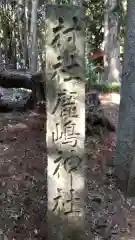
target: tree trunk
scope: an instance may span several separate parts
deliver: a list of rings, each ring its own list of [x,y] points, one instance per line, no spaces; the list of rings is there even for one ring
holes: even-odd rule
[[[106,5],[107,5],[108,0],[104,0],[105,11],[104,16],[104,82],[108,81],[109,69],[109,45],[108,47],[109,41],[109,26],[108,21],[109,17],[109,13],[108,9]]]
[[[28,45],[29,31],[28,23],[29,19],[28,13],[29,9],[28,6],[29,8],[28,4],[28,0],[25,0],[25,13],[24,28],[24,32],[25,30],[24,35],[24,54],[25,68],[29,68],[29,64],[28,53]]]
[[[128,14],[127,31],[125,39],[128,39],[125,43],[124,64],[122,77],[121,96],[118,125],[117,134],[116,159],[115,165],[116,171],[117,183],[122,191],[128,194],[128,196],[135,195],[135,169],[134,164],[135,166],[135,161],[133,161],[134,156],[135,138],[135,72],[134,68],[135,64],[135,40],[134,42],[135,36],[135,0],[128,0]]]
[[[105,70],[104,79],[105,83],[110,84],[115,83],[119,83],[120,81],[120,52],[119,33],[119,15],[118,8],[119,10],[118,0],[114,0],[108,1],[110,0],[104,0],[105,6],[104,26],[104,66]]]
[[[31,46],[31,51],[30,66],[31,72],[36,72],[37,70],[37,12],[38,4],[38,0],[32,0],[32,5],[31,20],[31,28],[30,32]]]
[[[17,66],[16,51],[16,13],[15,15],[16,10],[13,6],[12,8],[12,11],[11,12],[13,20],[12,35],[11,43],[12,49],[11,64],[11,66],[12,64],[15,70]]]
[[[0,63],[2,63],[2,40],[0,40]],[[0,35],[2,36],[2,19],[1,18],[2,18],[0,14]],[[1,0],[0,3],[1,5]]]

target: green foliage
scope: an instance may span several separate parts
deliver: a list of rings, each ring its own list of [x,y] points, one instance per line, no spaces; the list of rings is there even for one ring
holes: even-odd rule
[[[90,89],[92,89],[96,90],[100,92],[106,93],[115,92],[119,93],[120,91],[120,86],[121,88],[120,84],[107,85],[105,84],[92,84],[91,86],[90,84]]]
[[[89,0],[85,6],[85,11],[86,31],[86,52],[90,54],[101,49],[101,45],[103,41],[103,34],[102,30],[104,19],[104,12],[103,10],[104,2],[100,0],[95,1],[93,0]],[[91,84],[95,84],[100,82],[101,74],[100,75],[101,70],[99,65],[96,61],[92,61],[88,59],[87,59],[86,63],[87,73],[88,85]]]
[[[102,77],[101,70],[102,70],[100,66],[101,65],[98,65],[94,63],[91,61],[89,62],[88,62],[86,66],[87,66],[87,73],[88,85],[95,84],[100,84],[101,80],[102,82]]]
[[[30,0],[28,3],[28,10],[27,19],[24,15],[25,11],[27,8],[25,5],[19,7],[16,1],[7,1],[5,6],[3,1],[0,7],[0,26],[1,24],[0,36],[1,52],[2,56],[1,59],[9,62],[7,63],[11,63],[15,60],[17,62],[24,62],[23,64],[26,65],[24,61],[25,49],[28,49],[29,53],[29,37],[30,33],[31,13],[31,5],[32,1]],[[82,1],[85,9],[86,34],[86,55],[93,52],[101,50],[101,45],[103,42],[103,36],[104,14],[104,0],[88,0],[86,1]],[[47,3],[72,4],[72,0],[54,0],[48,1],[40,0],[39,3],[37,24],[38,40],[38,48],[39,58],[44,59],[42,46],[46,45],[45,44],[45,29],[44,27],[45,19],[44,15],[45,11],[45,4]],[[101,69],[96,61],[92,62],[86,58],[87,76],[91,84],[99,83],[101,78]],[[123,42],[125,31],[125,27],[126,11],[124,7],[126,1],[119,1],[118,9],[114,10],[120,12],[120,20],[121,26],[120,28],[121,36],[120,42],[123,47]],[[28,39],[26,42],[26,34]],[[25,33],[27,29],[27,34]],[[14,56],[14,58],[10,56]]]
[[[104,4],[103,0],[89,0],[87,3],[86,7],[85,5],[86,19],[86,30],[88,34],[87,33],[87,38],[92,50],[95,51],[96,51],[100,48],[103,41],[103,34],[102,30],[104,18],[104,13],[103,8],[104,10]]]

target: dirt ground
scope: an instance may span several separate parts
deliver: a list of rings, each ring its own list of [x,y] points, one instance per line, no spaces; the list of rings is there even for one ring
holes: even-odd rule
[[[104,133],[102,140],[97,138],[96,136],[89,139],[86,147],[88,155],[89,163],[89,174],[88,184],[89,192],[90,212],[92,224],[93,239],[98,240],[98,239],[115,240],[131,240],[135,239],[135,199],[126,199],[123,195],[117,188],[115,181],[114,167],[113,160],[115,159],[116,133]],[[119,105],[120,101],[120,94],[113,93],[109,94],[100,95],[101,104],[103,105],[105,115],[117,126]]]
[[[46,217],[46,201],[45,161],[44,162],[45,154],[45,137],[43,129],[44,129],[44,116],[32,112],[23,114],[13,113],[0,114],[0,194],[0,240],[13,239],[21,240],[30,239],[45,239],[46,231],[45,225]],[[4,234],[5,238],[1,238]]]
[[[42,240],[46,239],[46,185],[45,172],[46,168],[45,153],[45,133],[44,129],[45,117],[41,114],[34,112],[22,113],[12,113],[0,114],[0,240]],[[88,171],[88,180],[90,211],[90,216],[92,224],[91,228],[93,235],[93,240],[103,239],[110,240],[108,239],[117,240],[121,239],[126,240],[135,239],[135,223],[134,219],[135,209],[134,200],[124,198],[124,197],[115,185],[113,163],[113,157],[115,156],[116,134],[114,133],[106,133],[102,139],[95,137],[89,138],[86,144],[86,148],[88,155],[89,162]],[[119,94],[107,94],[99,96],[106,115],[117,125],[119,102]]]

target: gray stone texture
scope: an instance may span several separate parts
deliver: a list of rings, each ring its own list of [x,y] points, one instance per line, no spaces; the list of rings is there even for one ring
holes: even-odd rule
[[[47,142],[48,164],[48,239],[53,239],[57,240],[66,239],[87,239],[87,234],[85,222],[86,193],[85,184],[85,153],[84,149],[85,133],[85,59],[84,44],[85,40],[84,21],[84,13],[83,9],[75,6],[61,5],[46,5],[46,70],[47,84],[46,88],[47,100]]]

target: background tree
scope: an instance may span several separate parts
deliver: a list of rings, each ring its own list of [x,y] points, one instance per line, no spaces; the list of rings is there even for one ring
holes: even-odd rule
[[[134,82],[135,76],[135,70],[134,72],[135,64],[135,21],[134,22],[135,14],[135,0],[129,0],[127,3],[127,22],[126,29],[125,44],[124,63],[122,76],[121,97],[119,113],[119,117],[117,137],[116,158],[116,162],[115,162],[117,181],[121,190],[125,192],[130,196],[135,196],[135,161],[134,157],[135,129],[135,80]]]
[[[0,23],[1,27],[0,42],[1,46],[0,55],[0,63],[2,64],[11,65],[15,68],[22,68],[31,69],[31,71],[36,71],[41,70],[44,64],[45,58],[44,54],[45,36],[45,4],[47,3],[70,4],[83,5],[85,9],[86,33],[86,55],[87,77],[89,84],[102,83],[103,76],[104,72],[103,66],[103,56],[99,58],[91,58],[91,55],[103,51],[104,31],[104,18],[106,13],[104,10],[104,1],[100,0],[95,1],[93,0],[82,1],[62,0],[55,0],[49,1],[39,0],[0,0]],[[109,5],[108,11],[110,16],[114,16],[118,19],[117,23],[120,21],[121,26],[120,31],[118,31],[119,27],[118,25],[114,27],[115,34],[111,35],[110,36],[108,41],[111,42],[111,46],[112,56],[109,55],[109,59],[113,59],[109,61],[110,66],[114,66],[112,63],[114,58],[113,56],[117,53],[117,60],[120,53],[115,49],[119,50],[119,46],[117,47],[119,41],[112,41],[114,35],[120,35],[117,33],[121,33],[120,40],[119,38],[121,46],[123,46],[125,13],[125,9],[124,4],[126,1],[124,0],[118,5],[121,7],[115,7],[117,2],[116,0],[114,5]],[[112,73],[108,76],[105,77],[110,83],[114,81]],[[113,73],[113,67],[108,70]],[[117,18],[118,14],[122,18]],[[109,10],[113,8],[115,11]],[[110,30],[111,34],[114,31]],[[111,52],[108,50],[104,50],[106,51]],[[112,22],[110,20],[110,25]],[[105,72],[108,75],[106,70]],[[108,48],[109,50],[110,44]]]
[[[114,0],[110,1],[109,0],[105,0],[104,3],[104,9],[105,7],[104,16],[104,79],[105,83],[113,83],[120,82],[120,68],[121,70],[120,63],[120,38],[119,40],[120,27],[119,23],[120,17],[120,8],[118,0]]]

